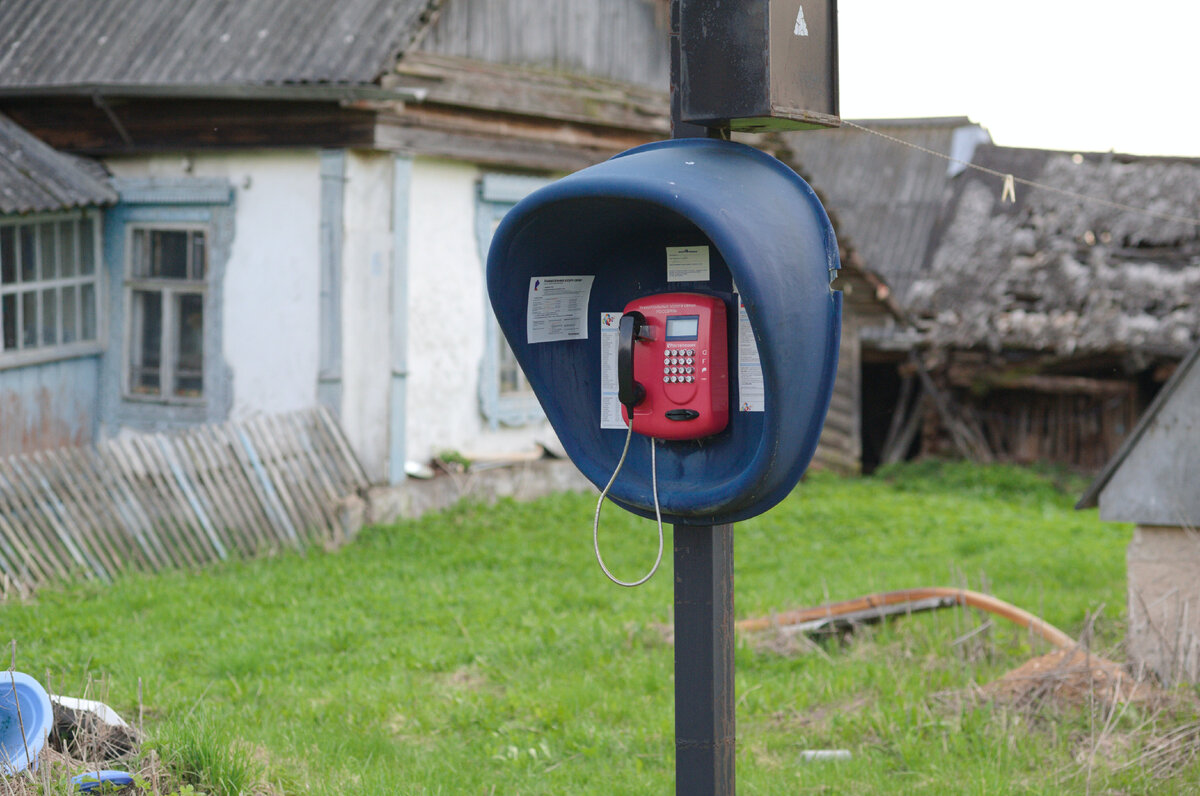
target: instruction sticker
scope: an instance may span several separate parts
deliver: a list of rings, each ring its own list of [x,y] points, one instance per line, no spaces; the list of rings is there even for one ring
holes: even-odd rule
[[[586,313],[594,275],[578,276],[554,276],[534,277],[530,279],[527,309],[527,339],[529,344],[588,338]]]
[[[709,281],[710,277],[709,254],[709,246],[693,246],[689,247],[666,247],[667,269],[667,282],[688,281],[692,282]]]
[[[618,354],[619,348],[619,322],[623,312],[601,312],[599,316],[600,327],[600,428],[625,430],[627,426],[623,420],[619,400]]]
[[[739,410],[743,412],[764,412],[765,391],[762,373],[760,356],[744,302],[740,293],[736,293],[738,312],[738,375],[739,391],[738,402]]]

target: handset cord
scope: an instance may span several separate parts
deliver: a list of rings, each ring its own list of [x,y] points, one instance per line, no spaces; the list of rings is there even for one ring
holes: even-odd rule
[[[633,431],[631,421],[622,452],[612,476],[602,491],[596,506],[593,528],[593,538],[595,555],[601,569],[612,582],[623,587],[635,587],[644,584],[655,574],[661,562],[663,550],[663,533],[661,513],[657,491],[655,447],[655,439],[650,437],[651,454],[652,489],[658,532],[658,552],[655,563],[648,573],[639,580],[628,582],[616,578],[607,568],[601,555],[598,540],[598,527],[601,509],[606,497],[622,468],[628,452]]]

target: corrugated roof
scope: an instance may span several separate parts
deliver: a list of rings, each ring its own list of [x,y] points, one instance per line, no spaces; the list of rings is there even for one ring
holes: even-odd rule
[[[104,180],[95,175],[94,168],[82,160],[60,153],[41,142],[5,116],[0,115],[0,214],[18,214],[62,210],[77,207],[113,204],[118,198],[114,189]]]
[[[188,0],[184,2],[145,0],[102,2],[95,0],[6,0],[0,4],[0,89],[119,85],[140,86],[316,84],[371,84],[392,67],[398,55],[412,43],[442,0]]]
[[[1200,159],[1138,157],[982,146],[973,162],[1002,174],[1012,174],[1074,195],[1016,186],[1016,203],[1001,200],[1001,178],[972,170],[963,174],[931,259],[929,272],[911,286],[906,309],[923,319],[930,343],[948,347],[1041,351],[1069,357],[1085,354],[1134,354],[1132,365],[1157,357],[1182,358],[1200,339],[1200,226],[1182,219],[1200,217]],[[1178,220],[1147,216],[1115,205],[1143,208]],[[1100,202],[1083,201],[1080,196],[1098,198]]]
[[[785,143],[791,151],[790,161],[813,183],[838,221],[839,233],[853,241],[867,266],[884,278],[902,307],[905,303],[910,285],[926,265],[930,241],[952,185],[945,160],[849,126],[836,129],[784,134]],[[937,152],[949,154],[955,149],[956,131],[963,130],[971,140],[987,134],[965,117],[939,118],[875,120],[856,121],[860,125]]]

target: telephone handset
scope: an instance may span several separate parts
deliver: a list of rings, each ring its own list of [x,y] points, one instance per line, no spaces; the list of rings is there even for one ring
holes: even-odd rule
[[[665,440],[697,439],[717,434],[728,425],[729,411],[728,356],[726,308],[723,300],[716,296],[680,292],[648,296],[629,302],[619,323],[618,388],[623,417],[636,433]]]

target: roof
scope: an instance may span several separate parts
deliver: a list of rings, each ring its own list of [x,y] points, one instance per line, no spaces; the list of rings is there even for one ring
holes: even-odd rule
[[[983,146],[976,151],[974,164],[1057,188],[1054,192],[1016,185],[1016,202],[1003,202],[1000,177],[972,170],[963,172],[930,260],[930,272],[912,284],[906,303],[935,347],[1034,351],[1066,356],[1089,354],[1133,355],[1131,361],[1156,358],[1181,359],[1200,339],[1200,224],[1149,216],[1117,207],[1148,208],[1156,213],[1193,219],[1200,216],[1200,159],[1121,156]]]
[[[6,0],[0,7],[0,90],[42,90],[66,87],[102,88],[120,86],[252,86],[302,84],[372,85],[424,29],[440,0],[194,0],[185,3],[156,0],[123,0],[117,3],[88,0]]]
[[[18,214],[62,210],[78,207],[113,204],[117,199],[117,194],[104,178],[95,173],[95,166],[91,162],[60,153],[38,140],[7,117],[0,115],[0,214]]]
[[[1200,375],[1200,345],[1197,345],[1181,363],[1144,413],[1135,427],[1077,503],[1076,509],[1092,508],[1098,506],[1100,495],[1113,477],[1131,455],[1153,431],[1165,413],[1164,408],[1170,405],[1177,392],[1183,394],[1181,387],[1192,378],[1194,368]],[[1172,423],[1170,428],[1165,429],[1165,433],[1178,442],[1192,450],[1197,449],[1197,440],[1181,438],[1181,429]],[[1194,470],[1190,470],[1177,460],[1165,461],[1166,466],[1181,473],[1185,479],[1194,479]],[[1189,485],[1188,490],[1194,496],[1194,485]],[[1166,524],[1177,521],[1177,518],[1168,518]],[[1191,426],[1195,430],[1200,431],[1200,426]]]
[[[944,160],[854,127],[846,126],[835,129],[783,134],[786,145],[791,151],[786,159],[798,168],[819,191],[841,235],[853,240],[866,265],[885,280],[899,303],[904,306],[910,285],[926,265],[930,240],[951,189],[951,172]],[[990,140],[984,130],[965,117],[861,120],[854,123],[933,151],[969,160],[973,142]]]

